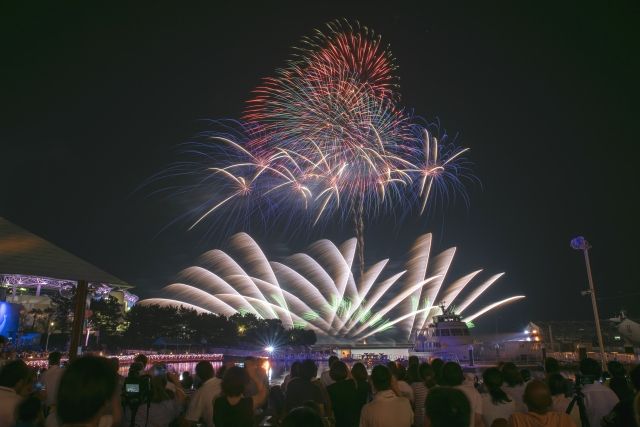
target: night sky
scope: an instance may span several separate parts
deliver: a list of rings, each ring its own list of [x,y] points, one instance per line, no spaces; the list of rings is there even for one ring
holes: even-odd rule
[[[583,257],[569,247],[570,238],[581,233],[591,242],[593,270],[603,318],[625,307],[633,317],[640,315],[637,266],[638,260],[637,145],[640,62],[638,28],[640,6],[599,2],[559,8],[555,2],[525,5],[474,3],[457,7],[444,4],[400,7],[399,2],[324,5],[302,10],[302,3],[265,2],[253,9],[241,1],[225,7],[213,2],[176,9],[155,4],[101,7],[42,5],[0,10],[0,34],[3,46],[0,64],[0,215],[135,285],[137,294],[149,297],[204,251],[225,244],[222,235],[203,236],[206,227],[188,231],[186,222],[168,226],[185,208],[140,186],[179,158],[180,146],[208,127],[203,119],[238,118],[252,89],[286,60],[298,39],[336,17],[355,19],[383,34],[399,64],[402,103],[429,120],[438,119],[450,134],[459,133],[459,144],[470,147],[474,173],[482,183],[469,186],[470,206],[458,203],[438,209],[430,216],[390,227],[382,223],[367,229],[367,259],[400,259],[418,233],[433,231],[435,252],[458,246],[450,278],[483,267],[486,273],[507,272],[482,299],[486,302],[522,293],[528,298],[477,321],[482,329],[518,330],[532,319],[591,319],[590,300],[579,295],[587,286]],[[307,239],[252,235],[276,254],[303,247],[317,237],[330,237],[340,242],[352,236],[348,227],[326,236],[311,232]]]

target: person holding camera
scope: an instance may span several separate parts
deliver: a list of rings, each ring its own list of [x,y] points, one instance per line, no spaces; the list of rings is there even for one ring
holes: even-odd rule
[[[584,404],[590,427],[597,427],[601,425],[602,419],[610,413],[619,400],[615,393],[609,388],[599,382],[602,375],[602,371],[600,363],[594,359],[590,358],[585,358],[580,363],[580,370],[581,376],[580,381],[582,384],[582,393],[584,396]]]
[[[138,406],[136,416],[136,424],[140,426],[153,427],[167,427],[178,418],[182,410],[185,399],[185,394],[179,381],[178,377],[175,373],[167,371],[166,366],[162,365],[155,365],[152,370],[153,375],[151,376],[150,381],[148,400],[148,404]]]

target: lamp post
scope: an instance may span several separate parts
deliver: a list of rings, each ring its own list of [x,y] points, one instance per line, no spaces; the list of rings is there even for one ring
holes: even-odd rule
[[[49,338],[50,338],[51,332],[51,327],[54,326],[54,322],[52,321],[50,322],[49,322],[47,330],[47,337],[45,347],[45,354],[48,350]]]
[[[603,340],[601,331],[600,322],[597,305],[593,280],[592,276],[589,256],[588,251],[591,247],[587,240],[583,236],[578,236],[571,240],[571,247],[574,249],[583,251],[586,267],[589,285],[589,290],[582,293],[584,294],[590,294],[595,322],[597,336],[600,349],[601,364],[603,372],[606,370],[606,364]]]

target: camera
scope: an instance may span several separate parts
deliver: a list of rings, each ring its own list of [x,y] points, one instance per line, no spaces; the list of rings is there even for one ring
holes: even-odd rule
[[[150,377],[146,375],[135,377],[127,377],[124,382],[122,395],[123,401],[123,405],[133,408],[149,402],[150,396]]]
[[[578,374],[580,375],[576,375],[576,385],[582,386],[595,383],[596,379],[594,376],[590,375],[586,375]]]

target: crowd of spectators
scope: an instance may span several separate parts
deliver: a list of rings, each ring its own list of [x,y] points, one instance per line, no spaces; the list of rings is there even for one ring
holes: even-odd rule
[[[60,366],[61,354],[53,351],[49,356],[47,369],[39,374],[19,359],[9,361],[0,368],[0,427],[132,427],[250,427],[255,426],[310,427],[528,427],[541,426],[640,427],[640,366],[628,372],[622,364],[612,361],[604,374],[598,361],[589,358],[582,360],[576,375],[568,375],[553,358],[546,361],[544,374],[534,375],[510,362],[487,368],[480,374],[466,374],[459,364],[436,359],[428,363],[411,356],[406,363],[392,362],[373,366],[370,373],[362,363],[356,362],[350,367],[336,357],[329,358],[329,368],[320,373],[314,360],[295,361],[281,385],[271,385],[258,359],[248,357],[241,363],[222,365],[216,372],[210,361],[198,361],[194,373],[184,372],[179,375],[160,362],[151,364],[145,355],[137,355],[126,377],[119,376],[119,360],[89,355],[77,358],[65,367]]]

